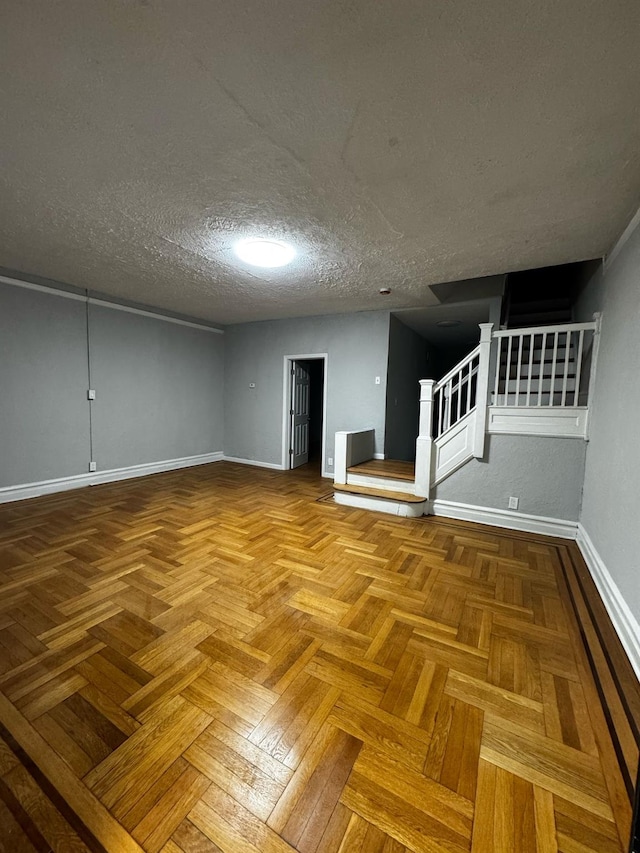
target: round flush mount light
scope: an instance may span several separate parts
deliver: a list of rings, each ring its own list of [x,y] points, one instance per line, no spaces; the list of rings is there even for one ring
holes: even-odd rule
[[[461,320],[441,320],[436,323],[437,327],[446,328],[450,328],[458,326],[461,324]]]
[[[379,293],[381,295],[390,295],[391,291],[389,287],[382,287],[384,288],[380,288]]]
[[[234,249],[237,256],[243,261],[251,265],[266,268],[273,268],[287,265],[292,261],[296,253],[293,247],[281,241],[264,238],[250,238],[237,242]]]

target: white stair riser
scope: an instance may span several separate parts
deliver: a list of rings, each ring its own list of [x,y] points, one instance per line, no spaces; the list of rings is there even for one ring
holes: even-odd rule
[[[415,482],[402,479],[394,479],[379,477],[374,475],[362,474],[356,474],[347,472],[347,485],[351,485],[364,486],[389,491],[415,493]]]
[[[363,509],[381,512],[401,517],[416,518],[421,516],[425,513],[427,501],[416,503],[407,503],[403,501],[397,501],[380,497],[351,494],[343,492],[334,492],[334,501],[338,504]]]

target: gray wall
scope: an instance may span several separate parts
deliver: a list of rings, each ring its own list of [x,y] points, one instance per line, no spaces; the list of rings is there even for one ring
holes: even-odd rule
[[[640,519],[640,227],[630,237],[607,272],[598,271],[584,292],[577,307],[578,319],[589,319],[594,309],[602,312],[601,337],[589,430],[582,508],[580,520],[616,584],[636,618],[640,620],[640,563],[638,544],[638,526]]]
[[[391,315],[389,329],[389,343],[386,404],[385,454],[387,458],[400,460],[415,461],[416,439],[418,433],[419,399],[420,392],[419,380],[429,378],[427,352],[431,347],[423,338],[403,323],[396,316]]]
[[[519,512],[571,521],[578,521],[585,460],[585,442],[579,439],[557,438],[517,435],[489,435],[483,460],[473,459],[436,487],[433,498],[507,510],[509,496],[519,497]]]
[[[85,303],[0,283],[0,487],[59,478],[87,472],[89,457],[89,413],[87,399],[86,307]]]
[[[90,330],[92,385],[97,391],[92,411],[93,429],[93,455],[100,469],[111,469],[214,452],[223,450],[223,335],[104,307],[90,306]]]
[[[223,449],[223,335],[103,307],[90,306],[91,382],[98,396],[92,405],[93,455],[99,471],[219,451]],[[86,303],[56,295],[0,283],[0,488],[87,473],[90,459]]]
[[[376,452],[384,453],[385,397],[387,370],[389,313],[385,311],[261,322],[227,327],[225,338],[225,455],[279,465],[282,461],[283,377],[284,356],[328,352],[327,393],[327,457],[334,457],[335,431],[374,428],[376,432]],[[332,471],[325,458],[324,470]],[[375,384],[375,376],[381,376],[380,385]]]

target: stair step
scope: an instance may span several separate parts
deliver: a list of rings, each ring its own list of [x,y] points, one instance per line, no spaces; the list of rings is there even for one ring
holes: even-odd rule
[[[346,469],[352,474],[373,476],[383,478],[413,482],[415,478],[415,463],[398,460],[380,460],[372,459]]]
[[[408,503],[422,503],[427,499],[408,492],[393,491],[357,485],[350,485],[334,484],[334,490],[351,494],[361,495],[371,497],[376,497],[387,500],[401,501]]]

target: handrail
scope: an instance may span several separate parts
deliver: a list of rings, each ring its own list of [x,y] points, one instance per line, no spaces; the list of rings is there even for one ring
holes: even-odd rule
[[[472,360],[479,355],[480,349],[480,344],[478,344],[476,348],[469,353],[446,374],[437,382],[434,388],[434,391],[438,391],[452,378],[457,374]]]
[[[588,322],[534,327],[526,327],[514,329],[510,329],[498,330],[493,332],[493,338],[499,338],[537,335],[541,334],[570,332],[577,331],[595,331],[597,327],[597,323],[593,321]]]
[[[435,438],[444,434],[457,423],[476,406],[476,398],[477,384],[482,350],[480,344],[466,356],[435,385],[433,396],[435,411]]]
[[[563,408],[580,406],[583,400],[588,401],[590,387],[583,382],[585,359],[593,358],[588,345],[592,337],[597,340],[598,320],[587,322],[502,330],[493,333],[492,338],[496,338],[493,404],[505,407]]]

